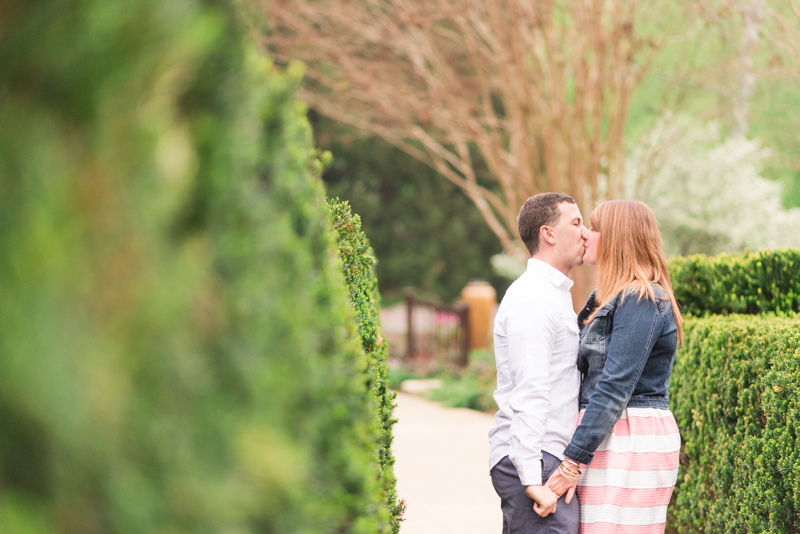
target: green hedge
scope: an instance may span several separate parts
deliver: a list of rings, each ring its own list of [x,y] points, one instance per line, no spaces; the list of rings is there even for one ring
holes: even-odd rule
[[[669,526],[672,532],[741,533],[763,533],[786,534],[800,532],[800,321],[798,316],[735,316],[696,318],[685,321],[685,346],[680,349],[671,381],[671,405],[679,425],[684,443],[675,501],[670,508]]]
[[[253,48],[227,2],[134,0],[122,3],[99,0],[8,0],[0,18],[0,420],[0,532],[99,534],[157,532],[377,533],[390,531],[375,443],[380,431],[374,400],[363,382],[367,359],[361,349],[342,277],[304,108],[292,95],[299,77],[279,75]]]
[[[696,255],[671,259],[669,263],[670,273],[676,297],[684,313],[695,315],[742,313],[747,314],[757,314],[767,312],[800,311],[800,258],[800,249],[777,249],[739,254],[723,254],[712,257]]]
[[[329,201],[334,228],[338,233],[339,252],[345,280],[349,290],[350,301],[355,313],[363,350],[369,359],[369,384],[377,406],[381,429],[379,446],[380,456],[381,478],[386,499],[386,506],[392,515],[392,532],[399,532],[402,513],[405,506],[403,502],[397,503],[396,480],[393,467],[395,461],[391,450],[392,438],[392,427],[396,421],[392,416],[396,394],[389,389],[387,367],[387,344],[380,333],[379,304],[380,297],[374,270],[376,260],[361,226],[360,216],[352,213],[349,203],[338,199]]]

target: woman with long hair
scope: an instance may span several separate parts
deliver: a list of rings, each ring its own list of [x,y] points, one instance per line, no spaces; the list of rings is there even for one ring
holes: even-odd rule
[[[674,296],[655,215],[646,204],[633,200],[615,200],[601,204],[590,215],[591,224],[583,261],[596,267],[598,285],[578,317],[581,332],[579,367],[582,374],[579,425],[564,453],[565,459],[547,485],[557,494],[568,493],[568,503],[576,489],[580,505],[580,534],[664,534],[668,504],[678,475],[680,441],[678,427],[668,405],[669,380],[677,348],[682,340],[681,314]]]

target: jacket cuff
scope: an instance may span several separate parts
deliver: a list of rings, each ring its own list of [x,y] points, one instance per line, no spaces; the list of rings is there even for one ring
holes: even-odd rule
[[[539,461],[535,461],[527,465],[515,465],[521,482],[523,486],[533,485],[538,486],[543,485],[541,462]]]
[[[589,465],[593,459],[594,454],[584,450],[570,443],[566,448],[564,453],[566,457],[579,463],[580,464]]]

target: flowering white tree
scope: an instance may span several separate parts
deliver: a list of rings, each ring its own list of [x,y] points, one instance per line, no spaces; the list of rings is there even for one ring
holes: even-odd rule
[[[769,154],[757,141],[738,136],[722,140],[717,123],[702,124],[691,118],[666,114],[662,117],[629,154],[626,169],[629,197],[641,199],[650,205],[657,216],[668,255],[683,255],[695,253],[715,254],[740,250],[800,246],[800,208],[785,209],[782,204],[781,184],[761,176],[762,165]]]

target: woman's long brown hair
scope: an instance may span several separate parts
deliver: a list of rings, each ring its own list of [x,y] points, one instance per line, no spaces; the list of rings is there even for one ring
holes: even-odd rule
[[[628,290],[638,295],[639,300],[645,297],[655,302],[656,296],[650,284],[658,285],[667,293],[671,303],[678,330],[679,344],[683,341],[682,317],[672,289],[666,258],[664,253],[656,219],[651,209],[645,203],[634,200],[613,200],[602,203],[590,215],[591,228],[599,232],[597,267],[598,286],[596,297],[598,305],[587,321],[591,322],[599,309],[622,293],[624,299]]]

